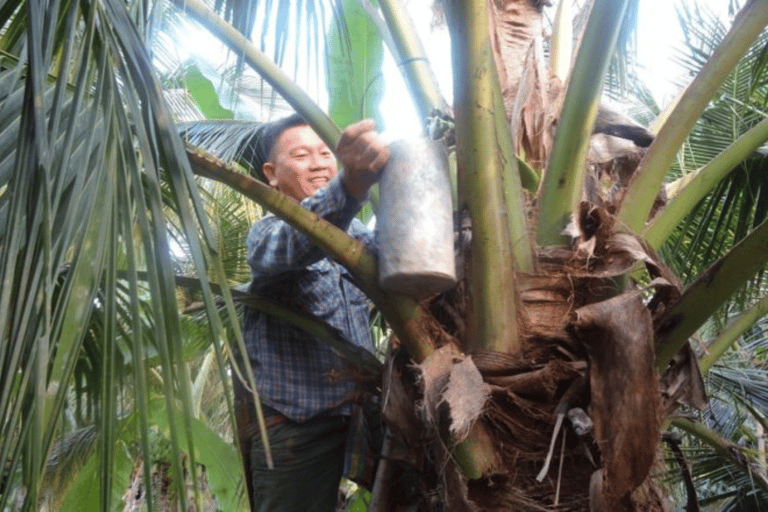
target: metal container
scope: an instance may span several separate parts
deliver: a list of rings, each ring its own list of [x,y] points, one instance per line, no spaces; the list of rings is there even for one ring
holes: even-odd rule
[[[456,284],[454,252],[453,215],[447,155],[443,143],[424,138],[395,141],[390,146],[391,155],[380,180],[380,205],[377,217],[377,225],[379,232],[379,273],[381,286],[385,289],[420,298],[448,290]]]

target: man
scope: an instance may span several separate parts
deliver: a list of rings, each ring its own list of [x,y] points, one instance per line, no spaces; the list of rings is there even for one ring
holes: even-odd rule
[[[281,320],[247,307],[244,322],[245,341],[262,402],[275,469],[267,469],[252,402],[241,386],[235,386],[239,412],[248,404],[247,414],[237,414],[253,511],[335,511],[339,483],[344,465],[345,445],[352,407],[350,400],[356,385],[347,377],[342,361],[322,342]],[[301,117],[295,115],[266,126],[263,134],[264,176],[268,184],[345,231],[369,247],[373,247],[373,236],[355,216],[390,156],[371,119],[360,121],[345,129],[336,149],[344,168],[338,176],[336,157]],[[247,239],[248,259],[252,273],[250,292],[269,298],[293,310],[312,314],[340,332],[352,343],[372,351],[367,298],[353,283],[350,275],[342,266],[330,259],[304,235],[274,215],[268,215],[254,224]]]

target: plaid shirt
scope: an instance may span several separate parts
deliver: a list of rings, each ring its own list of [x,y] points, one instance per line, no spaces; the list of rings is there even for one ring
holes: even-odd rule
[[[345,268],[329,258],[303,234],[274,215],[268,215],[253,224],[247,240],[247,255],[253,278],[249,291],[273,300],[295,311],[311,313],[342,333],[348,341],[372,351],[369,323],[368,298],[351,282],[351,276]],[[347,401],[355,386],[345,375],[343,362],[327,345],[285,322],[246,306],[244,322],[245,341],[262,401],[291,420],[301,422],[323,412],[349,414],[352,408]],[[339,227],[368,247],[374,249],[374,235],[355,216],[360,207],[359,203],[348,195],[338,177],[300,204]]]

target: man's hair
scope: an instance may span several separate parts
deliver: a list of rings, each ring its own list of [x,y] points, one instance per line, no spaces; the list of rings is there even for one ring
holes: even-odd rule
[[[254,169],[258,178],[265,182],[267,181],[263,175],[263,167],[264,163],[271,161],[277,140],[287,130],[294,127],[309,124],[298,114],[293,114],[289,116],[267,123],[262,124],[261,127],[258,148],[253,163]]]

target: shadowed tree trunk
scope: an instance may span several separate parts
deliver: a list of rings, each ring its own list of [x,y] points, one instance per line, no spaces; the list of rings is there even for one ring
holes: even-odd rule
[[[665,510],[664,494],[647,477],[657,459],[662,416],[676,407],[677,401],[670,396],[662,403],[654,355],[654,322],[680,291],[670,273],[638,238],[616,232],[612,214],[619,208],[617,188],[625,187],[645,151],[631,142],[619,155],[611,154],[600,163],[623,182],[606,184],[606,175],[591,175],[569,228],[571,245],[547,245],[536,248],[533,269],[517,269],[511,286],[499,290],[517,305],[513,320],[519,343],[511,350],[484,350],[471,326],[474,288],[485,286],[471,269],[479,251],[474,232],[470,243],[463,245],[464,279],[456,290],[432,300],[430,309],[455,341],[421,363],[415,388],[392,379],[388,384],[391,395],[386,409],[392,431],[400,434],[400,448],[405,464],[414,464],[414,452],[419,454],[417,465],[435,471],[423,495],[442,497],[437,501],[466,510],[523,510],[555,507],[559,510]],[[490,1],[487,5],[489,41],[502,92],[504,109],[516,146],[537,169],[546,168],[562,99],[560,81],[548,72],[541,47],[541,5],[533,0]],[[461,109],[483,102],[463,92],[462,80],[472,92],[481,87],[468,79],[478,68],[462,68],[464,55],[477,55],[479,49],[468,44],[468,54],[455,49],[472,37],[471,13],[458,3],[443,2],[454,41],[455,102],[460,176],[469,170],[461,165],[484,165],[461,158],[462,127],[472,115]],[[483,477],[467,480],[441,472],[451,465],[450,447],[465,437],[494,452],[482,469]],[[647,308],[640,291],[626,286],[628,274],[639,265],[646,265],[651,278],[665,279]],[[685,365],[679,380],[690,405],[702,406],[705,400],[698,370]],[[438,435],[425,450],[413,450],[423,432],[414,420],[418,416]],[[473,215],[472,196],[460,196],[459,211]],[[408,383],[414,370],[395,364],[396,374]],[[528,222],[536,219],[536,203],[526,204]],[[495,309],[497,314],[508,315],[510,310]],[[402,411],[421,404],[406,415]],[[486,60],[485,71],[494,66]],[[426,509],[440,510],[434,503]]]

